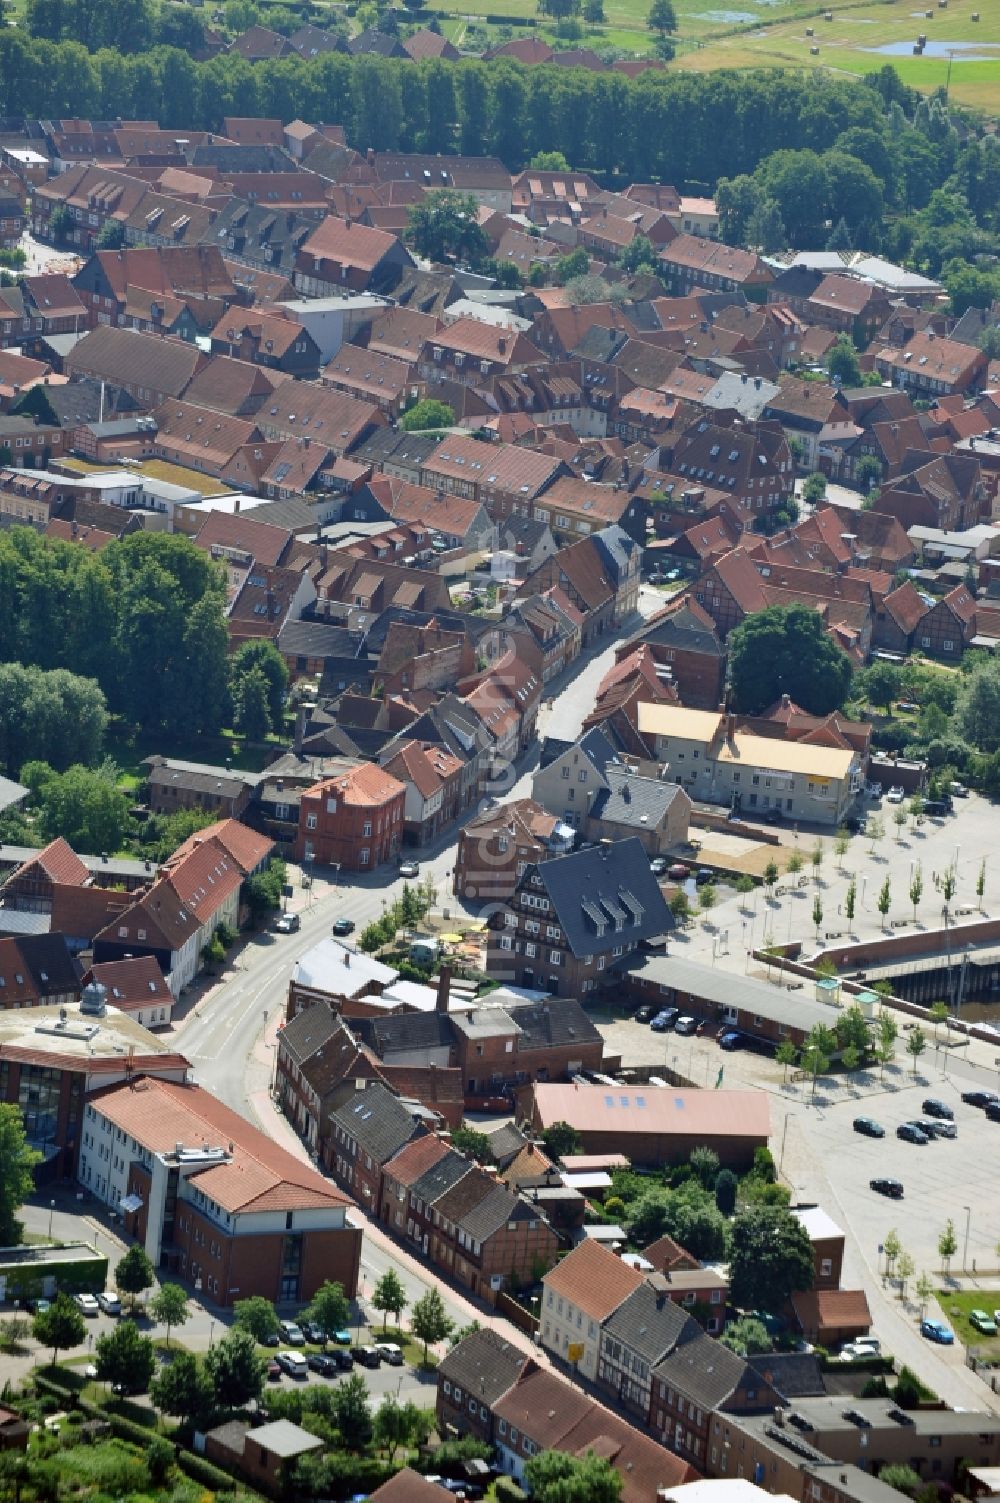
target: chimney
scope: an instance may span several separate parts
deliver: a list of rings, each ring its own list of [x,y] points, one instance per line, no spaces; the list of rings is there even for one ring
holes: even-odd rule
[[[443,1014],[447,1014],[449,1010],[451,969],[447,964],[442,964],[440,968],[438,988],[436,1002],[436,1011]]]

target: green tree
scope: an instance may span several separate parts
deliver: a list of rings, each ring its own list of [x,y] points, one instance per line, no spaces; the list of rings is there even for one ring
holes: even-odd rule
[[[699,904],[706,917],[715,905],[717,900],[717,895],[713,883],[704,883],[698,890],[698,894]]]
[[[474,263],[489,252],[489,242],[478,220],[478,204],[473,194],[463,194],[450,189],[436,189],[428,192],[419,202],[408,206],[408,226],[403,237],[420,255],[435,262],[443,262],[449,257]]]
[[[675,33],[677,29],[677,18],[672,0],[652,0],[647,17],[647,26],[662,35]]]
[[[411,1416],[407,1411],[412,1408],[416,1413],[416,1406],[408,1405],[401,1405],[393,1395],[385,1394],[374,1417],[374,1440],[379,1447],[388,1450],[390,1462],[394,1461],[397,1450],[408,1442],[412,1426]]]
[[[919,1474],[908,1464],[893,1464],[882,1467],[879,1473],[879,1480],[888,1486],[903,1493],[912,1498],[916,1498],[923,1488],[923,1483]]]
[[[859,675],[860,685],[870,704],[889,711],[895,699],[899,697],[901,676],[899,669],[892,664],[880,662],[876,662]]]
[[[740,713],[758,713],[786,694],[812,714],[825,714],[842,706],[850,687],[852,671],[849,659],[826,634],[819,613],[803,605],[769,607],[762,611],[749,614],[729,635],[729,673],[733,704]]]
[[[982,663],[965,679],[956,704],[954,719],[957,733],[979,751],[992,753],[1000,749],[1000,665],[991,660]]]
[[[256,1342],[263,1344],[278,1331],[279,1322],[276,1310],[272,1302],[261,1296],[254,1296],[236,1301],[233,1306],[234,1327],[248,1332]]]
[[[836,833],[834,841],[834,850],[837,858],[838,870],[843,870],[843,859],[849,847],[850,839],[850,835],[847,829],[843,827],[839,827]]]
[[[823,920],[824,912],[822,902],[818,894],[814,897],[812,909],[812,921],[815,929],[816,939],[818,944],[820,930]]]
[[[0,1246],[12,1247],[20,1244],[23,1234],[23,1226],[18,1217],[21,1207],[34,1189],[33,1169],[41,1160],[42,1155],[28,1145],[22,1113],[18,1105],[11,1103],[0,1103]]]
[[[936,1042],[940,1037],[940,1026],[948,1022],[950,1016],[948,1005],[944,1000],[938,1000],[932,1003],[928,1011],[928,1016],[934,1024]]]
[[[271,726],[269,709],[267,680],[261,668],[253,668],[241,677],[234,687],[233,698],[233,728],[250,742],[260,742],[265,740]]]
[[[468,1127],[461,1127],[453,1131],[451,1137],[451,1146],[458,1151],[480,1164],[492,1164],[495,1160],[487,1133]]]
[[[786,873],[790,875],[796,875],[801,872],[804,864],[803,856],[799,850],[795,847],[789,854],[786,864]]]
[[[730,1283],[733,1303],[741,1309],[780,1310],[792,1292],[812,1289],[814,1273],[812,1249],[807,1233],[799,1221],[788,1210],[778,1207],[753,1207],[739,1213],[732,1222],[730,1233]]]
[[[173,1415],[186,1423],[200,1428],[207,1424],[213,1412],[215,1400],[211,1380],[197,1358],[189,1352],[177,1351],[172,1355],[172,1360],[158,1371],[151,1384],[149,1392],[154,1404],[161,1412]]]
[[[829,351],[826,360],[827,369],[832,379],[845,388],[854,388],[862,385],[862,376],[855,348],[848,336],[841,336]]]
[[[914,923],[916,923],[917,909],[922,896],[923,888],[922,868],[918,861],[912,872],[909,890],[909,897],[913,910]]]
[[[337,1385],[333,1398],[334,1418],[343,1443],[350,1451],[359,1452],[371,1443],[374,1432],[374,1423],[370,1405],[367,1385],[359,1373],[353,1373],[343,1382]]]
[[[955,868],[952,864],[943,873],[940,880],[940,889],[944,902],[943,906],[946,925],[948,921],[950,906],[957,889],[957,873]]]
[[[185,1325],[190,1317],[190,1310],[187,1296],[182,1286],[174,1283],[166,1283],[161,1285],[149,1303],[149,1313],[154,1322],[166,1326],[166,1341],[169,1346],[171,1329]]]
[[[769,893],[778,880],[779,872],[778,866],[772,858],[765,866],[762,877],[765,887]]]
[[[745,238],[748,246],[768,255],[779,250],[788,243],[788,235],[779,204],[773,197],[765,196],[752,211],[747,221]]]
[[[865,833],[870,842],[870,854],[874,854],[877,845],[885,836],[885,826],[882,817],[878,815],[870,814],[866,820]]]
[[[673,917],[678,924],[682,925],[690,918],[691,908],[690,901],[687,894],[679,889],[669,900],[668,906]]]
[[[137,1243],[132,1245],[116,1265],[114,1274],[116,1286],[120,1293],[130,1296],[131,1306],[134,1311],[138,1296],[154,1285],[155,1273],[151,1262],[141,1245]]]
[[[924,803],[923,799],[919,793],[912,796],[909,802],[909,810],[914,827],[915,827],[923,815]]]
[[[820,472],[815,472],[806,477],[802,487],[802,496],[805,501],[815,504],[823,500],[826,493],[827,484],[826,477]]]
[[[850,1048],[854,1049],[862,1059],[871,1053],[872,1047],[871,1035],[868,1021],[861,1009],[855,1002],[839,1013],[835,1026],[836,1044],[843,1050]]]
[[[127,793],[117,787],[119,770],[110,762],[95,770],[77,764],[62,773],[55,772],[44,763],[28,763],[22,772],[32,791],[40,832],[47,842],[61,836],[77,851],[96,854],[120,849],[128,832],[130,802]]]
[[[787,1082],[788,1069],[794,1066],[798,1057],[798,1052],[794,1044],[789,1040],[784,1040],[778,1046],[775,1056],[776,1060],[783,1068],[783,1080]]]
[[[732,1215],[736,1206],[738,1187],[738,1182],[734,1173],[728,1169],[721,1169],[715,1182],[715,1198],[716,1206],[721,1215],[728,1217]]]
[[[742,1316],[728,1323],[725,1332],[720,1338],[720,1343],[739,1355],[745,1357],[772,1352],[773,1342],[763,1322],[750,1316]]]
[[[447,1316],[439,1289],[431,1285],[420,1299],[413,1304],[411,1315],[411,1326],[414,1335],[424,1343],[422,1365],[426,1367],[428,1350],[429,1345],[445,1340],[454,1324]]]
[[[926,1049],[926,1037],[921,1027],[915,1026],[909,1034],[906,1041],[906,1050],[912,1061],[912,1072],[915,1078],[919,1059]]]
[[[948,1218],[938,1240],[937,1246],[939,1255],[942,1261],[942,1272],[947,1276],[950,1270],[950,1261],[957,1251],[958,1245],[953,1220]]]
[[[887,874],[879,891],[877,902],[877,907],[882,919],[882,929],[886,927],[886,921],[891,908],[891,889],[890,878]]]
[[[553,1123],[540,1134],[541,1141],[547,1155],[552,1159],[559,1160],[566,1156],[580,1153],[582,1149],[582,1140],[576,1129],[564,1121],[558,1121]]]
[[[881,1011],[878,1021],[877,1046],[876,1052],[881,1068],[881,1075],[883,1079],[885,1066],[894,1059],[896,1042],[898,1035],[898,1029],[894,1019],[887,1011]]]
[[[568,172],[572,170],[569,162],[561,151],[537,151],[530,159],[529,166],[539,171],[562,172]]]
[[[588,253],[582,246],[578,247],[557,261],[555,271],[556,279],[559,284],[565,286],[570,282],[587,275],[590,264],[590,259]]]
[[[58,203],[48,216],[47,225],[49,234],[56,243],[69,237],[75,227],[71,212],[65,204]]]
[[[432,398],[426,398],[418,402],[403,415],[400,425],[405,431],[417,431],[425,429],[443,429],[451,426],[455,420],[454,409],[446,403]]]
[[[342,1283],[325,1280],[316,1291],[307,1308],[306,1317],[320,1326],[328,1336],[346,1328],[349,1322],[350,1308]]]
[[[97,1377],[125,1395],[133,1395],[147,1392],[156,1368],[155,1348],[151,1339],[141,1334],[132,1319],[123,1319],[108,1333],[98,1335],[95,1347]]]
[[[899,1253],[896,1265],[896,1275],[900,1284],[900,1298],[905,1297],[907,1285],[915,1270],[915,1262],[911,1255],[904,1249]]]
[[[924,1318],[925,1309],[934,1292],[934,1285],[926,1272],[922,1272],[916,1284],[915,1289],[919,1303],[920,1320]]]
[[[986,860],[983,858],[980,865],[976,883],[976,893],[980,909],[982,912],[985,892],[986,880]]]
[[[537,1453],[528,1460],[524,1469],[525,1485],[536,1503],[618,1503],[622,1493],[623,1479],[606,1458],[596,1456],[591,1452],[582,1457],[559,1451],[551,1450]]]
[[[250,1331],[236,1327],[210,1349],[204,1358],[204,1366],[213,1388],[217,1403],[222,1408],[239,1408],[255,1399],[259,1399],[264,1387],[266,1363],[258,1354],[254,1338]]]
[[[289,676],[287,664],[272,642],[259,639],[244,643],[233,655],[230,666],[230,692],[234,705],[242,704],[245,692],[243,687],[245,680],[259,670],[265,677],[267,686],[268,728],[277,733],[281,732],[284,721],[284,708]]]
[[[854,473],[860,489],[865,492],[869,492],[872,488],[878,486],[882,478],[883,468],[881,463],[874,455],[862,455],[856,463]]]
[[[636,235],[619,257],[619,264],[627,273],[634,274],[640,267],[655,268],[657,256],[656,251],[648,237],[640,233]]]
[[[399,1276],[394,1269],[388,1268],[379,1279],[372,1296],[373,1307],[384,1312],[384,1329],[387,1328],[389,1313],[395,1314],[397,1325],[401,1319],[403,1310],[409,1302],[405,1289]]]
[[[718,1154],[713,1150],[705,1146],[698,1146],[692,1150],[689,1159],[690,1166],[695,1176],[706,1190],[712,1190],[714,1186],[720,1170],[720,1162]]]
[[[73,1300],[65,1293],[58,1293],[51,1303],[49,1309],[35,1314],[32,1321],[32,1335],[41,1346],[52,1347],[52,1365],[55,1365],[59,1351],[64,1351],[83,1344],[86,1337],[86,1324],[84,1318]]]
[[[603,24],[606,19],[604,5],[604,0],[583,0],[582,14],[585,21],[591,25]]]
[[[836,1046],[836,1040],[831,1031],[821,1024],[816,1024],[807,1036],[802,1053],[802,1066],[812,1077],[811,1099],[815,1097],[815,1090],[818,1077],[829,1069]]]

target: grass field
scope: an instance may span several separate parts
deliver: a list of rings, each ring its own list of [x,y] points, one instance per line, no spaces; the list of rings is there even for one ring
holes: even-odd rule
[[[861,76],[891,62],[907,85],[928,92],[946,85],[951,67],[950,92],[958,102],[992,111],[1000,110],[1000,4],[995,0],[948,0],[944,9],[937,0],[852,0],[832,6],[832,21],[825,20],[826,7],[815,0],[675,0],[678,23],[676,69],[706,71],[718,69],[775,66],[824,69]],[[609,44],[631,54],[646,54],[653,48],[646,22],[650,0],[605,0],[605,24],[584,27],[583,45]],[[449,37],[462,47],[468,25],[491,12],[539,19],[535,34],[552,39],[552,25],[538,14],[537,0],[442,0],[434,0],[438,8],[453,9],[454,19],[443,24]],[[926,34],[929,51],[914,57],[912,49],[920,33]],[[486,28],[491,41],[496,40],[496,27]]]
[[[973,1309],[983,1309],[991,1316],[998,1303],[997,1292],[989,1290],[981,1291],[958,1291],[939,1289],[935,1293],[943,1318],[953,1329],[957,1339],[967,1346],[985,1346],[991,1349],[1000,1347],[1000,1337],[985,1336],[971,1325],[968,1318]],[[933,1317],[934,1311],[932,1305],[927,1313]]]

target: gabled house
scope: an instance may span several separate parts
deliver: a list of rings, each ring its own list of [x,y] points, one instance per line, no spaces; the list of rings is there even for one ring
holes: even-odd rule
[[[721,1472],[718,1447],[709,1443],[719,1415],[772,1413],[781,1402],[781,1396],[760,1370],[767,1358],[757,1358],[754,1364],[734,1353],[690,1321],[681,1340],[653,1366],[648,1420],[650,1432],[665,1446],[703,1472]]]
[[[297,255],[294,279],[296,287],[308,297],[326,297],[344,292],[387,291],[393,287],[404,270],[415,266],[412,257],[396,235],[328,214],[303,241]]]
[[[523,1350],[490,1327],[471,1332],[442,1358],[437,1369],[437,1416],[441,1436],[469,1435],[490,1445],[494,1444],[496,1436],[493,1408],[533,1361]]]
[[[597,1387],[614,1397],[626,1412],[645,1426],[649,1417],[653,1368],[682,1342],[702,1334],[697,1322],[669,1297],[666,1278],[653,1275],[641,1282],[616,1308],[602,1324],[598,1358]]]
[[[488,936],[488,967],[491,973],[516,985],[545,990],[553,995],[578,997],[612,982],[614,973],[645,939],[670,933],[674,922],[639,840],[633,837],[593,849],[550,858],[528,866],[517,885],[511,907],[493,916]]]
[[[513,894],[516,883],[528,864],[554,853],[567,851],[572,845],[572,831],[533,799],[519,799],[487,809],[467,821],[459,832],[453,880],[453,892],[470,901],[506,902]]]
[[[543,1277],[539,1335],[541,1345],[558,1358],[573,1365],[575,1371],[591,1382],[597,1382],[602,1327],[620,1305],[642,1286],[642,1275],[608,1248],[593,1240],[584,1240]]]

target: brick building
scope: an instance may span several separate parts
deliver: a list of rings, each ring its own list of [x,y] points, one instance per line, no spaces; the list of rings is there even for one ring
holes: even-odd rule
[[[560,821],[533,799],[518,799],[484,811],[470,819],[459,832],[452,889],[456,895],[471,901],[507,902],[512,896],[518,879],[528,864],[571,848],[572,838],[570,831],[561,832]]]
[[[190,1282],[215,1303],[228,1306],[237,1298],[260,1295],[276,1303],[307,1302],[326,1278],[340,1282],[350,1297],[356,1293],[362,1233],[348,1221],[349,1197],[199,1087],[142,1077],[90,1098],[83,1116],[78,1173],[79,1182],[105,1204],[124,1208],[126,1230],[142,1244],[153,1265]]]
[[[402,841],[406,785],[385,770],[368,763],[362,763],[332,778],[325,779],[302,793],[299,810],[299,824],[294,849],[296,860],[337,866],[346,871],[370,870],[397,857]]]
[[[638,632],[618,645],[615,656],[620,661],[640,643],[648,646],[656,664],[667,669],[682,704],[697,708],[713,709],[721,702],[726,666],[726,654],[712,616],[690,594],[675,599],[649,619]]]

